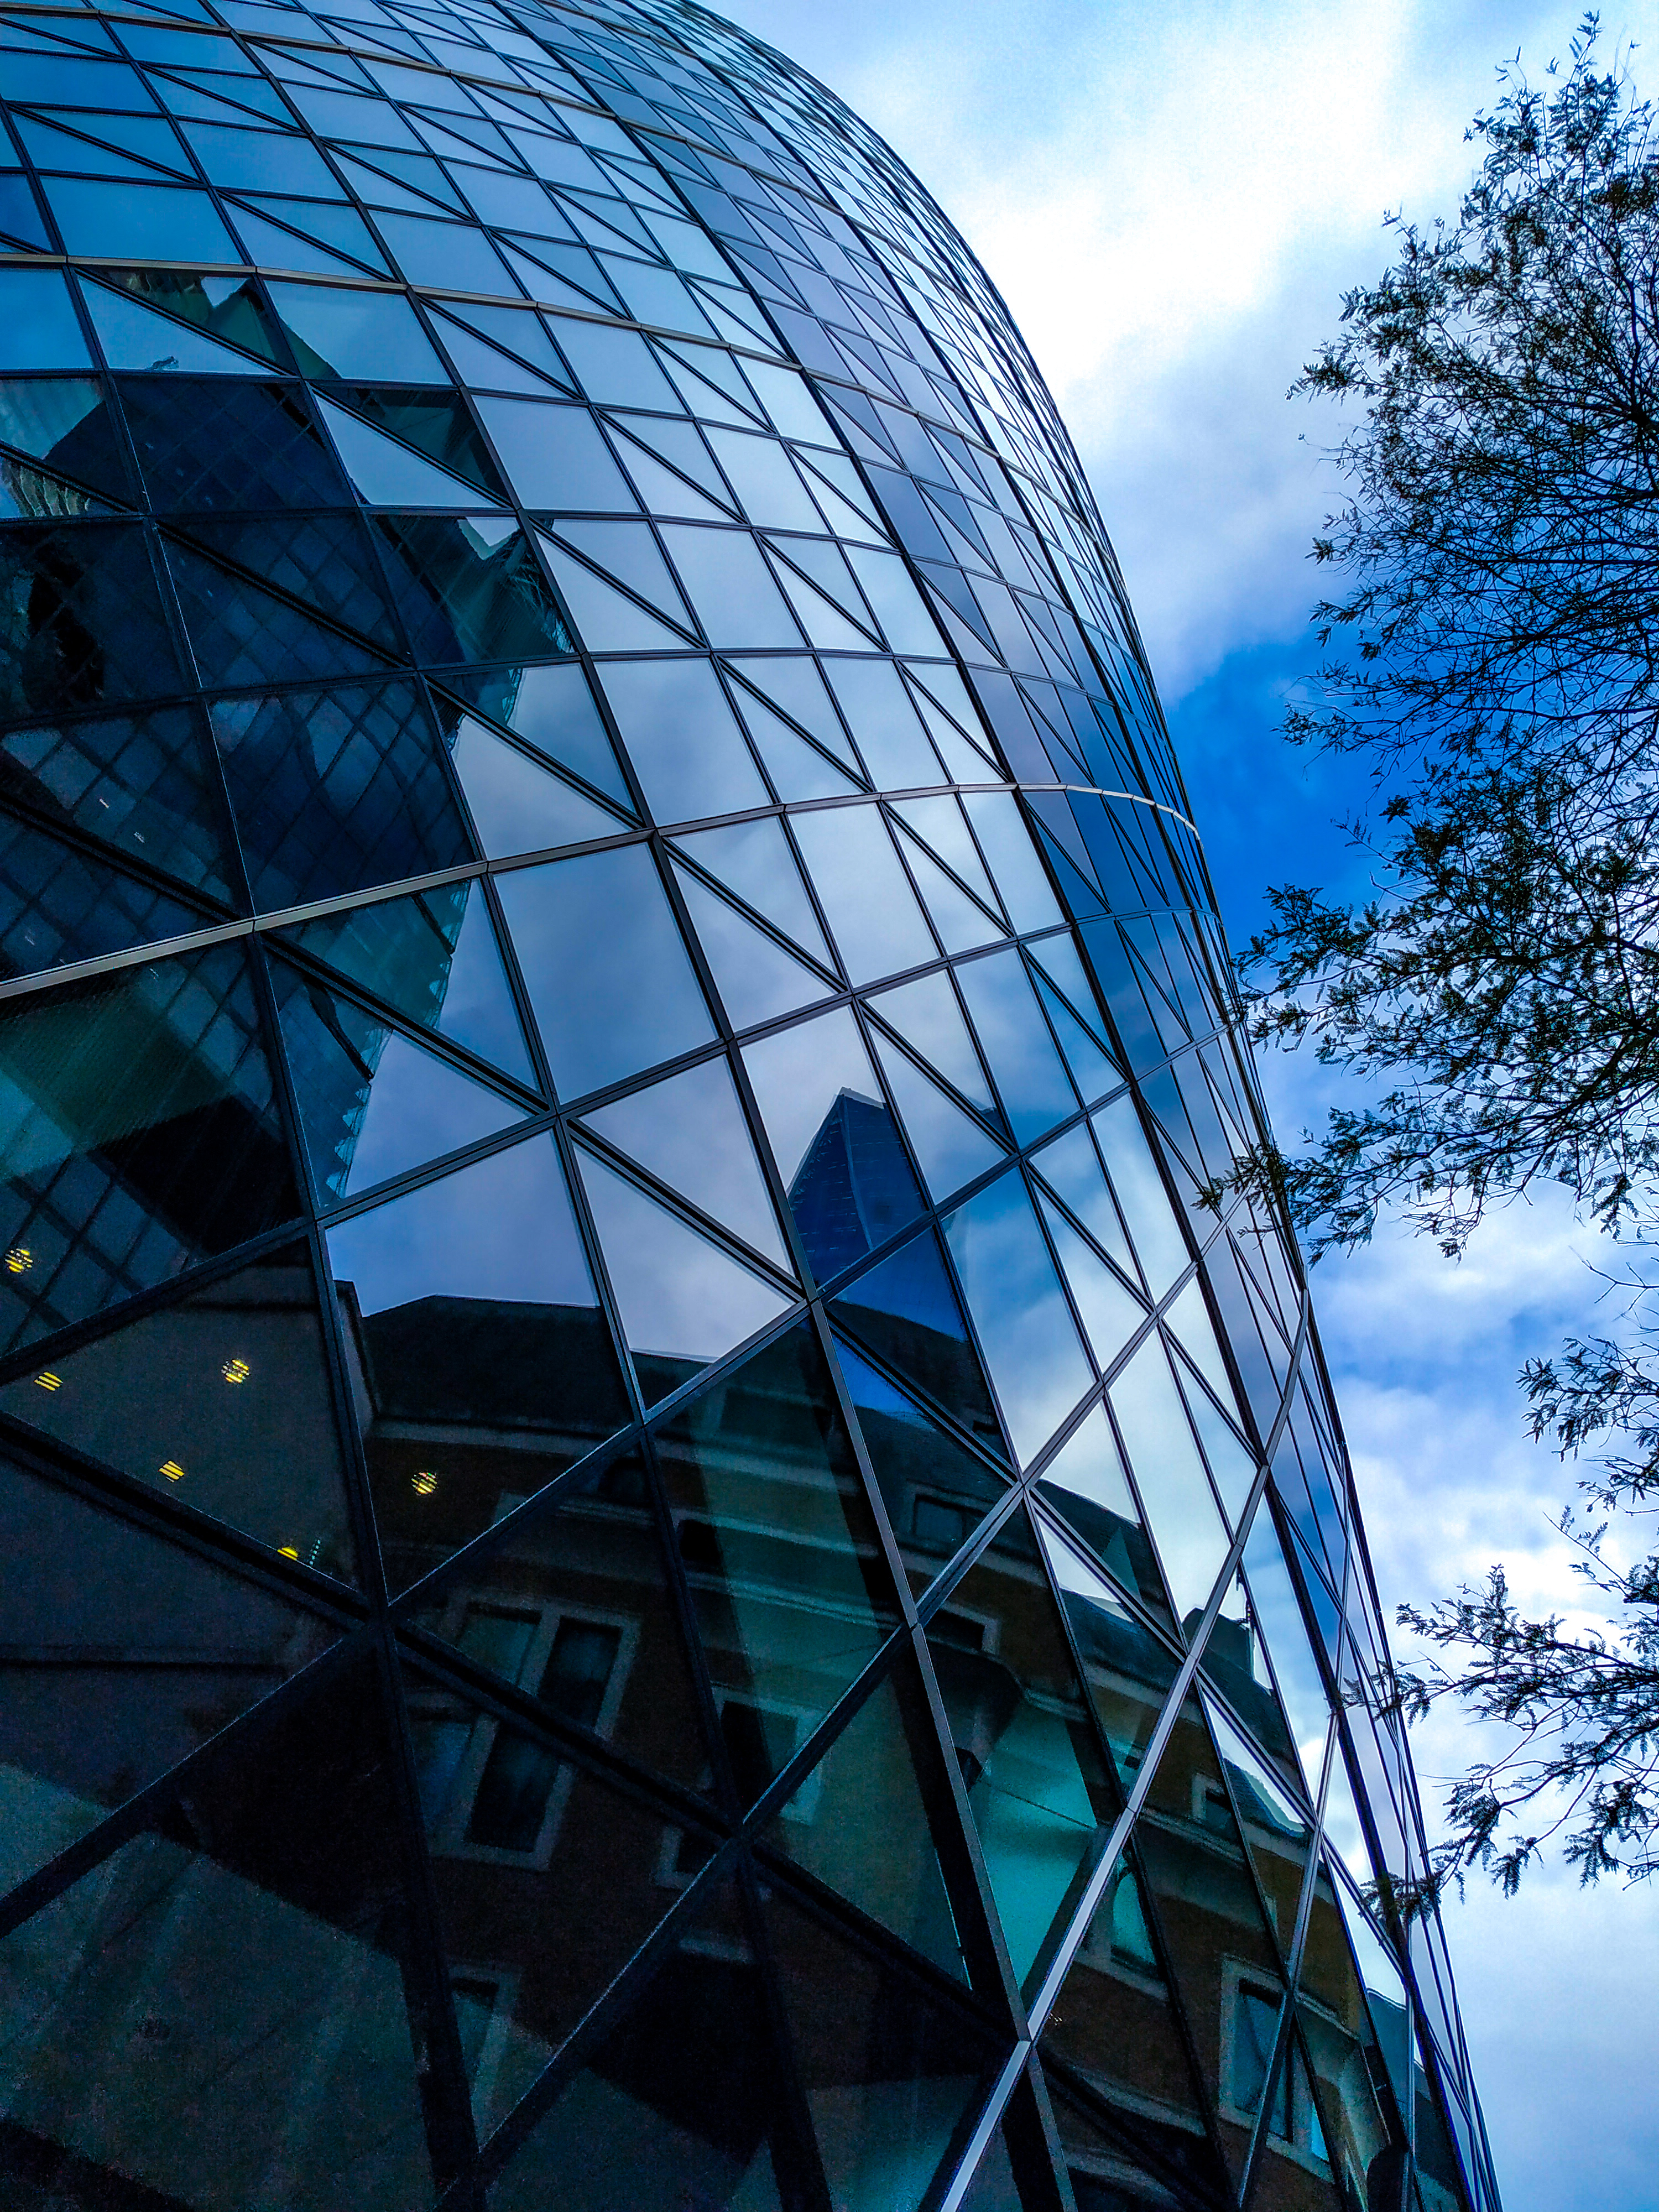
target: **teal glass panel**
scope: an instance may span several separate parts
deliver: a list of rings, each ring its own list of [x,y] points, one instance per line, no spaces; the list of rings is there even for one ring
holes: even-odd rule
[[[18,821],[0,817],[0,974],[24,975],[181,935],[201,926],[201,914],[146,884],[88,861],[78,851]]]
[[[775,1889],[764,1902],[766,1925],[797,2068],[834,2202],[848,2212],[918,2212],[961,2126],[982,2100],[1005,2055],[981,2026],[797,1908]]]
[[[737,1791],[747,1805],[776,1777],[877,1652],[897,1620],[897,1607],[866,1494],[823,1359],[808,1332],[799,1326],[697,1397],[657,1431],[653,1437]]]
[[[1121,1803],[1097,1747],[1084,1692],[1029,1523],[1021,1511],[1009,1522],[928,1621],[927,1639],[956,1754],[979,1834],[993,1896],[1016,1975],[1029,1990],[1070,1921]]]
[[[504,725],[550,759],[571,770],[616,803],[631,811],[633,803],[582,668],[573,665],[529,667],[518,671],[497,714]]]

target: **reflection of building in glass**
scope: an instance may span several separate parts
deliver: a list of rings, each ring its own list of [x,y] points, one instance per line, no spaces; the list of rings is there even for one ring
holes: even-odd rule
[[[1424,1848],[1355,1503],[1291,1246],[1273,1219],[1194,1203],[1261,1123],[1200,854],[1109,549],[1052,404],[982,274],[911,178],[829,96],[716,19],[653,0],[606,9],[385,0],[349,18],[210,2],[189,14],[0,13],[0,2176],[28,2212],[266,2212],[337,2205],[456,2212],[1487,2212],[1496,2203],[1437,1918],[1399,1918]]]

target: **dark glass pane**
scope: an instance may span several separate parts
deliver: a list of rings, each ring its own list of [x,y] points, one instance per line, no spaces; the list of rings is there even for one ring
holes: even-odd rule
[[[389,1577],[397,1588],[412,1583],[624,1424],[629,1411],[550,1139],[541,1135],[331,1228],[328,1249],[347,1323],[347,1349]]]
[[[293,507],[339,507],[349,504],[349,491],[311,420],[297,388],[241,380],[161,380],[125,376],[116,381],[152,504],[160,512]]]
[[[1095,1741],[1082,1688],[1024,1511],[1008,1522],[928,1624],[928,1640],[957,1759],[976,1822],[992,1890],[1017,1975],[1030,1982],[1068,1923],[1120,1805]]]
[[[383,653],[400,653],[401,640],[380,590],[362,523],[353,516],[284,515],[249,520],[198,520],[191,529],[192,540],[215,556],[305,603],[329,619],[368,638]]]
[[[1332,2162],[1338,2171],[1358,2180],[1362,2191],[1375,2170],[1380,2181],[1390,2165],[1398,2163],[1399,2118],[1395,2095],[1389,2095],[1390,2070],[1372,2014],[1387,2022],[1386,2000],[1366,1997],[1345,1931],[1343,1914],[1331,1878],[1322,1869],[1316,1886],[1301,1966],[1298,2014],[1320,2093]]]
[[[9,446],[48,465],[53,471],[108,492],[123,502],[131,502],[132,489],[118,434],[100,382],[89,378],[40,380],[16,378],[0,383],[0,437]]]
[[[441,468],[351,411],[323,397],[319,401],[321,414],[334,445],[362,501],[371,507],[465,510],[481,504],[480,493],[465,480]]]
[[[15,729],[0,738],[0,793],[73,823],[80,831],[228,902],[234,875],[226,853],[216,776],[194,715],[184,708]]]
[[[498,1543],[471,1553],[410,1615],[420,1626],[533,1697],[564,1722],[593,1731],[631,1757],[693,1789],[707,1779],[707,1756],[656,1523],[637,1455],[628,1455],[580,1476],[538,1510],[516,1519]],[[468,1492],[497,1519],[522,1503],[522,1493],[502,1486],[510,1479],[534,1486],[557,1470],[531,1458],[526,1444],[504,1430],[495,1440],[447,1448],[447,1513],[457,1528],[469,1516],[485,1526],[485,1513],[456,1516],[456,1494]]]
[[[963,1317],[933,1231],[926,1231],[848,1285],[830,1304],[836,1317],[995,1451],[1004,1450],[1001,1432]]]
[[[923,1791],[942,1801],[939,1745],[913,1665],[906,1661],[865,1703],[764,1832],[770,1847],[843,1895],[951,1973],[967,1978],[953,1917],[932,1835]]]
[[[1148,1885],[1162,1929],[1170,1976],[1184,2009],[1209,2097],[1219,2109],[1221,2146],[1236,2182],[1241,2175],[1254,2118],[1249,2062],[1252,2006],[1278,2008],[1282,1990],[1277,1949],[1267,1926],[1199,1702],[1188,1698],[1166,1745],[1136,1831]]]
[[[394,598],[404,617],[417,660],[433,663],[537,659],[572,653],[575,650],[526,536],[510,516],[478,516],[459,520],[434,516],[376,514],[373,525],[381,538]]]
[[[1157,2104],[1139,2094],[1133,2109],[1085,2107],[1052,2067],[1047,2070],[1052,2107],[1079,2212],[1142,2212],[1142,2209],[1188,2202],[1218,2208],[1232,2204],[1234,2197],[1201,2122],[1185,2114],[1177,2102]],[[1100,2094],[1110,2098],[1110,2085],[1091,2083]]]
[[[712,1024],[647,848],[637,845],[513,873],[497,878],[504,909],[558,1089],[565,1097],[577,1097],[672,1058],[713,1038]]]
[[[492,1060],[522,1083],[534,1080],[481,884],[463,881],[402,899],[386,900],[305,924],[284,934],[295,944],[380,997],[412,1021]]]
[[[0,526],[0,715],[13,720],[178,690],[177,665],[162,614],[143,531],[136,525],[51,527],[12,523]]]
[[[662,1882],[663,1822],[522,1732],[410,1668],[405,1677],[422,1805],[434,1866],[441,1924],[480,2136],[488,2135],[533,2082],[560,2044],[637,1950],[676,1899],[677,1887]]]
[[[302,1129],[320,1201],[343,1198],[499,1131],[526,1110],[452,1067],[350,1000],[278,963],[272,963],[272,981]]]
[[[1165,1705],[1179,1665],[1176,1655],[1132,1614],[1105,1577],[1039,1516],[1037,1527],[1084,1668],[1085,1680],[1124,1791],[1133,1787],[1146,1743]],[[1122,1563],[1131,1556],[1127,1529],[1118,1525],[1107,1548],[1109,1564]],[[1175,1626],[1159,1607],[1170,1638]]]
[[[293,603],[265,591],[246,576],[169,539],[166,546],[167,561],[201,680],[210,688],[374,672],[386,664],[386,650],[374,651],[318,621]]]
[[[296,1245],[54,1361],[50,1370],[0,1389],[0,1410],[322,1571],[350,1579],[351,1569],[339,1449],[308,1250]]]
[[[814,2123],[834,2203],[888,2212],[915,2212],[945,2159],[976,2113],[1001,2057],[987,2035],[886,1964],[880,1964],[773,1891],[767,1900],[766,1919],[797,2066]]]
[[[895,1538],[919,1594],[960,1548],[989,1509],[1006,1495],[1006,1483],[988,1467],[963,1447],[847,1343],[837,1341],[838,1357]]]
[[[1,2156],[28,2160],[36,2171],[67,2153],[73,2206],[186,2204],[200,2212],[242,2212],[252,2203],[346,2202],[386,2212],[431,2203],[432,2192],[402,1963],[408,1939],[392,1762],[372,1662],[331,1680],[252,1737],[239,1734],[208,1754],[178,1798],[161,1801],[137,1836],[0,1945],[0,1986],[14,2031],[0,2059]]]
[[[284,366],[282,352],[252,283],[248,279],[149,267],[108,273],[104,281],[119,285],[126,295],[180,319],[219,340],[259,356],[273,365]]]
[[[617,2024],[567,2085],[489,2193],[489,2212],[546,2212],[550,2205],[647,2212],[778,2212],[781,2201],[772,2143],[787,2126],[764,1986],[740,1916],[735,1886],[727,1881],[704,1904]]]
[[[1154,2141],[1161,2136],[1179,2161],[1182,2136],[1193,2137],[1195,2153],[1206,2148],[1203,2109],[1152,1929],[1146,1895],[1134,1863],[1127,1854],[1120,1857],[1064,1984],[1042,2038],[1042,2051],[1077,2067],[1103,2098],[1124,2108],[1130,2127],[1152,2121]]]
[[[798,1328],[697,1398],[656,1433],[656,1444],[718,1704],[748,1708],[755,1756],[749,1771],[736,1778],[746,1802],[775,1777],[872,1657],[898,1616],[872,1516],[823,1362],[805,1328]]]
[[[90,860],[58,840],[9,817],[0,816],[0,975],[19,976],[184,934],[203,925],[204,915],[156,890]]]
[[[477,428],[461,400],[449,395],[382,386],[357,386],[335,388],[331,395],[362,416],[413,446],[445,469],[465,477],[481,488],[491,501],[505,498],[507,493]]]
[[[0,1522],[8,1558],[28,1566],[7,1577],[0,1599],[0,1638],[5,1648],[0,1706],[0,1889],[8,1892],[131,1796],[191,1753],[319,1652],[334,1632],[323,1622],[15,1468],[0,1462]]]
[[[216,702],[210,711],[257,907],[266,911],[436,871],[471,857],[428,717],[413,686],[394,684],[384,686],[338,685],[326,691]]]
[[[1114,1433],[1103,1409],[1091,1409],[1044,1468],[1037,1486],[1039,1495],[1091,1550],[1117,1585],[1173,1626],[1157,1564],[1125,1474]]]
[[[88,1315],[295,1214],[299,1205],[240,951],[216,947],[9,1002],[0,1012],[0,1063],[15,1101],[5,1136],[0,1333],[9,1345]]]

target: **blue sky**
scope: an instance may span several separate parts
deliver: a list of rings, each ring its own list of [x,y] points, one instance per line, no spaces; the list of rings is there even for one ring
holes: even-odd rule
[[[1569,44],[1575,10],[1468,0],[1453,9],[1391,0],[1265,6],[1166,0],[1155,10],[1103,0],[727,0],[724,11],[810,68],[889,138],[956,221],[1008,300],[1080,449],[1126,573],[1236,945],[1249,936],[1267,883],[1350,878],[1358,865],[1331,824],[1351,797],[1336,771],[1291,752],[1273,735],[1285,690],[1307,666],[1308,543],[1336,488],[1319,453],[1336,435],[1333,416],[1283,396],[1304,359],[1336,325],[1343,289],[1377,274],[1388,257],[1382,213],[1449,214],[1473,167],[1463,127],[1493,95],[1495,64],[1519,51],[1534,76]],[[1565,1546],[1546,1516],[1571,1494],[1571,1475],[1525,1437],[1514,1377],[1522,1359],[1599,1314],[1588,1259],[1601,1255],[1553,1189],[1492,1220],[1457,1267],[1398,1233],[1320,1273],[1315,1288],[1385,1602],[1430,1596],[1502,1557],[1524,1601],[1566,1613],[1578,1600]],[[1508,2212],[1646,2212],[1659,2206],[1659,1890],[1585,1892],[1553,1869],[1508,1903],[1482,1886],[1448,1914],[1455,1963]],[[1602,10],[1605,48],[1635,41],[1634,75],[1659,94],[1659,3]],[[1284,1139],[1322,1111],[1316,1072],[1279,1060],[1262,1070]],[[1468,1735],[1454,1719],[1419,1731],[1415,1753],[1426,1794],[1468,1760]]]

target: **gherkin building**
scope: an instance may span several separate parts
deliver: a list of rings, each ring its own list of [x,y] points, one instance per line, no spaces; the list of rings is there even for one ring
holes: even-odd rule
[[[17,2212],[1497,2212],[1440,1923],[1412,1899],[1425,1838],[1348,1467],[1292,1237],[1249,1196],[1200,1202],[1265,1127],[1202,854],[1119,574],[1075,453],[995,290],[923,190],[867,128],[774,52],[679,0],[139,0],[0,11],[0,2178]]]

